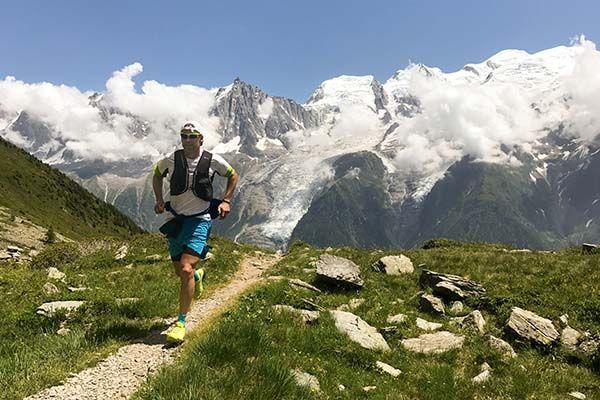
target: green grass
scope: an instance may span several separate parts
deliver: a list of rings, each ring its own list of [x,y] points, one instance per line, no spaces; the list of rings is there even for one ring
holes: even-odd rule
[[[269,273],[302,279],[323,288],[324,294],[318,294],[293,287],[284,282],[270,282],[242,298],[236,307],[212,328],[195,338],[175,365],[165,368],[137,394],[138,399],[427,399],[564,399],[570,391],[582,391],[590,399],[600,398],[600,378],[589,362],[576,363],[564,358],[558,349],[544,353],[526,346],[516,347],[519,357],[506,362],[489,347],[483,337],[449,324],[447,319],[418,312],[416,295],[421,289],[418,284],[418,271],[408,276],[392,277],[372,271],[369,266],[381,256],[400,252],[364,251],[348,248],[335,249],[332,253],[352,259],[360,266],[366,285],[361,291],[334,290],[314,281],[314,272],[304,271],[324,250],[296,243],[285,258]],[[511,306],[520,306],[552,319],[568,312],[572,327],[600,333],[600,287],[599,255],[584,256],[571,249],[555,254],[505,252],[497,245],[446,242],[431,249],[404,252],[416,265],[424,263],[431,270],[457,274],[479,281],[487,288],[489,300],[479,305],[487,321],[488,331],[497,336],[503,336],[502,328]],[[393,351],[384,353],[364,349],[338,333],[329,314],[322,314],[317,324],[307,325],[293,315],[273,313],[272,304],[285,304],[307,309],[305,298],[329,310],[358,297],[367,300],[353,312],[375,327],[386,326],[387,315],[406,313],[411,319],[400,325],[398,333],[385,337]],[[408,352],[400,345],[401,339],[422,334],[413,322],[417,316],[444,324],[444,329],[467,335],[464,347],[441,355],[421,355]],[[312,393],[295,385],[289,371],[298,368],[316,376],[320,382],[322,394]],[[492,378],[480,387],[470,380],[479,373],[479,365],[485,361],[493,367]],[[374,367],[378,359],[403,371],[399,378],[380,374]],[[376,390],[366,393],[361,389],[365,386],[377,386]],[[346,386],[344,392],[337,389],[340,384]]]
[[[114,260],[115,251],[123,243],[116,240],[83,244],[83,248],[101,248],[83,256],[75,245],[63,243],[49,246],[35,258],[31,266],[12,264],[0,264],[0,388],[0,399],[21,398],[58,383],[70,374],[93,364],[115,349],[136,339],[148,335],[151,329],[164,326],[164,318],[177,315],[179,282],[168,259],[166,241],[157,235],[143,234],[135,237],[128,243],[130,251],[123,260]],[[207,293],[229,280],[236,270],[244,254],[252,248],[245,246],[239,246],[227,240],[216,237],[211,239],[215,258],[203,264],[209,274],[205,285]],[[44,302],[58,300],[86,300],[86,304],[69,318],[66,327],[72,331],[64,337],[56,334],[65,316],[44,317],[35,314],[35,309]],[[54,266],[66,274],[66,283],[53,282],[60,290],[59,294],[47,295],[41,288],[48,281],[46,267]],[[121,298],[140,298],[138,302],[121,304],[115,300]],[[90,288],[80,292],[69,292],[67,286]],[[153,261],[146,258],[157,253],[163,258],[159,261]]]
[[[61,172],[43,163],[19,148],[0,138],[0,205],[11,209],[14,215],[24,217],[36,224],[53,230],[73,239],[92,238],[104,235],[109,236],[125,237],[142,231],[135,223],[112,206],[100,200]]]

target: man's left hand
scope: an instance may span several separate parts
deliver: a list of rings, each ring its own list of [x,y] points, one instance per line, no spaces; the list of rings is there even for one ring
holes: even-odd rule
[[[222,201],[218,207],[219,215],[219,219],[223,219],[230,213],[231,209],[230,204]]]

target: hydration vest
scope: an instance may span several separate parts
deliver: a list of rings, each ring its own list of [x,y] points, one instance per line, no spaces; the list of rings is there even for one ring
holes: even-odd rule
[[[203,151],[192,177],[191,187],[195,196],[205,201],[211,201],[213,197],[212,181],[214,177],[209,177],[209,169],[213,154],[207,151]],[[187,160],[183,150],[181,149],[174,152],[174,170],[171,175],[170,182],[170,196],[182,194],[190,188]]]

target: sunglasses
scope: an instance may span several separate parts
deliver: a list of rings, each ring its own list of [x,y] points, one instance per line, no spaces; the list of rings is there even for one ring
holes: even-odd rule
[[[201,135],[195,133],[193,134],[180,133],[182,134],[180,135],[182,139],[195,139],[201,137]]]

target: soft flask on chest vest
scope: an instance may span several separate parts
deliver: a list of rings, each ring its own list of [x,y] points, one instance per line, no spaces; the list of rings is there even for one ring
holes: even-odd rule
[[[171,196],[176,195],[180,195],[189,189],[190,185],[195,196],[206,201],[211,201],[213,197],[212,179],[209,175],[209,169],[213,154],[207,151],[203,151],[192,177],[192,183],[189,182],[188,166],[186,157],[183,150],[177,150],[174,155],[174,170],[171,175],[170,184],[170,192]]]

